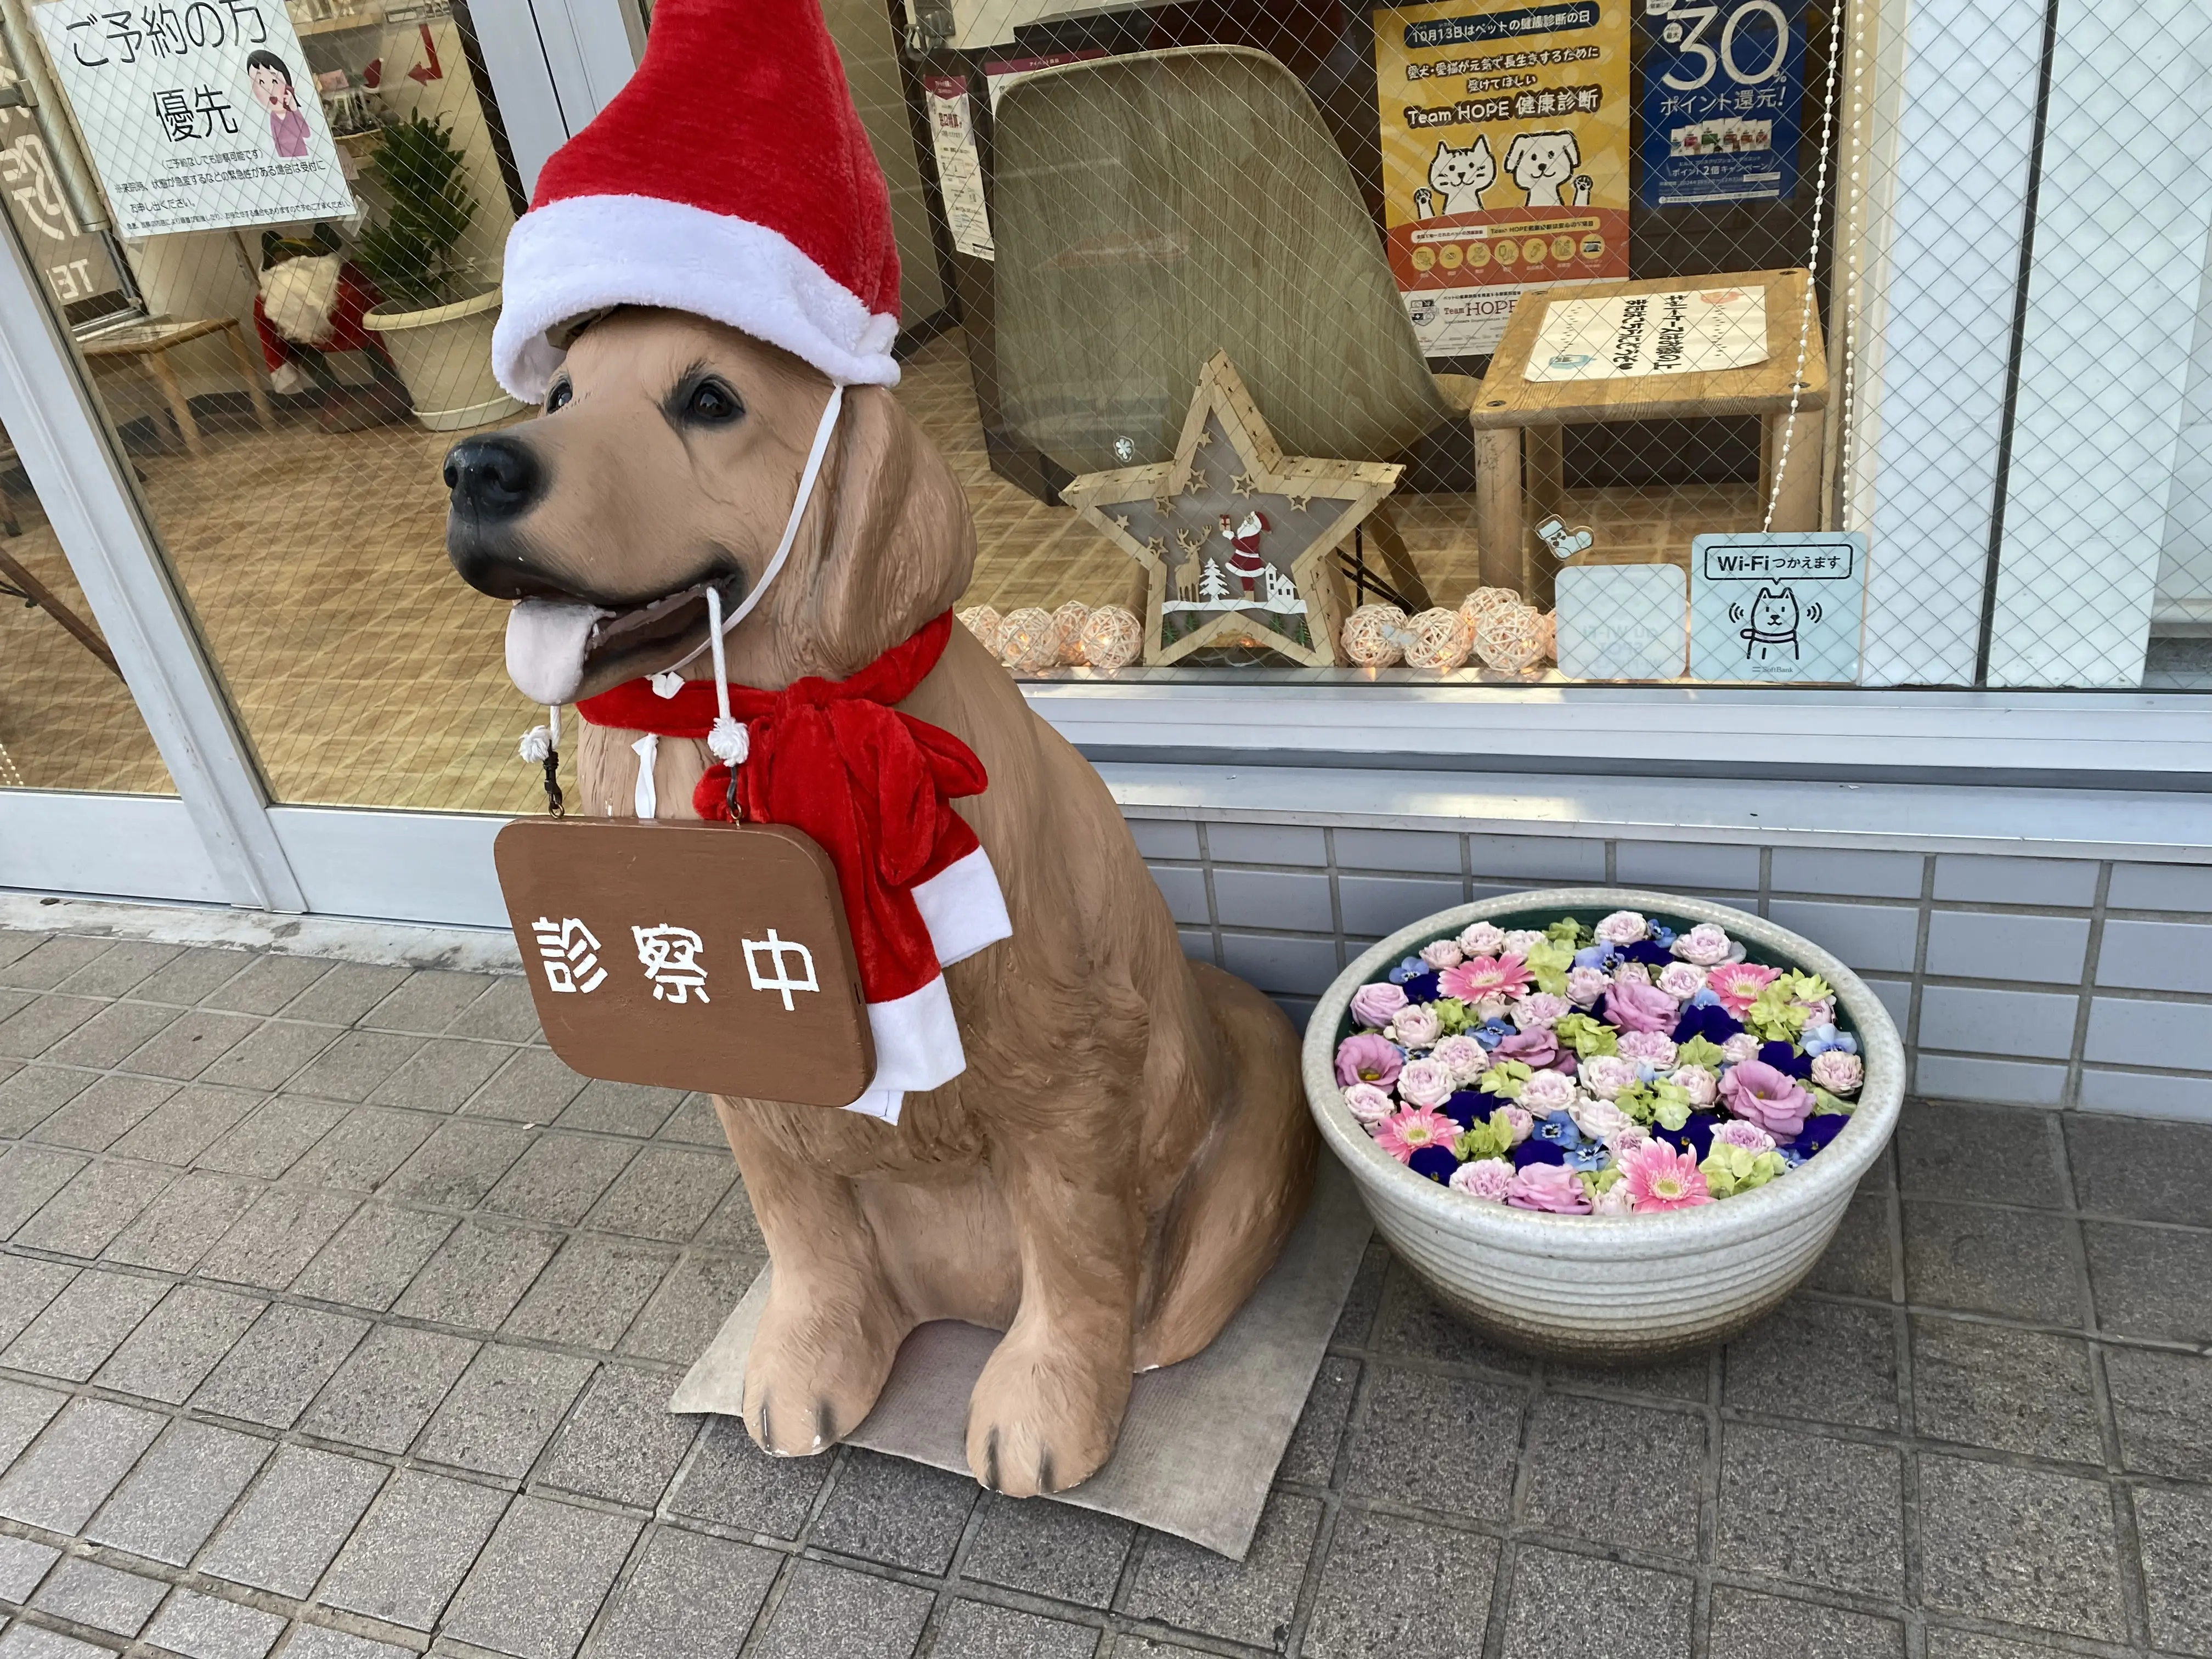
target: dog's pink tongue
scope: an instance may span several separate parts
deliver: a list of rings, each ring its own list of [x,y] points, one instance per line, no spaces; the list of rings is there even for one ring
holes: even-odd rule
[[[581,681],[586,646],[592,625],[613,613],[586,604],[532,599],[518,601],[512,609],[506,633],[505,661],[512,682],[530,701],[546,706],[570,702]]]

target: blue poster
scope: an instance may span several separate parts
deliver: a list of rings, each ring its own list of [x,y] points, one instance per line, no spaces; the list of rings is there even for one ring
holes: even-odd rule
[[[1807,29],[1805,0],[1643,0],[1642,149],[1638,201],[1645,208],[1789,199],[1796,187]]]

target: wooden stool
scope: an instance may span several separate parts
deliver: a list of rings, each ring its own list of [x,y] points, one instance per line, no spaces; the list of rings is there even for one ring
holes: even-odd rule
[[[1485,584],[1519,590],[1539,609],[1551,608],[1558,560],[1528,534],[1524,507],[1546,514],[1559,510],[1563,494],[1562,434],[1567,424],[1755,415],[1762,416],[1761,506],[1773,491],[1772,530],[1817,530],[1825,441],[1826,354],[1816,311],[1805,317],[1808,272],[1800,269],[1564,286],[1529,293],[1517,304],[1468,418],[1475,434],[1480,566]],[[1765,290],[1768,358],[1746,368],[1584,380],[1529,382],[1524,375],[1550,302],[1644,295],[1674,291],[1755,287]],[[1784,476],[1776,487],[1774,470],[1794,392],[1797,408]],[[1801,326],[1808,326],[1802,385],[1796,383]]]
[[[164,396],[186,453],[197,458],[206,453],[202,435],[167,353],[177,346],[222,331],[237,362],[258,422],[264,430],[274,431],[276,422],[258,369],[248,350],[236,318],[223,317],[179,322],[155,322],[136,325],[94,337],[82,343],[81,349],[87,360],[132,358],[144,365]]]

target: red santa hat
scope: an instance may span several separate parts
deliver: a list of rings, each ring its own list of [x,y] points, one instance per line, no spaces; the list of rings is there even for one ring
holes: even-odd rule
[[[544,165],[530,211],[514,225],[507,244],[502,310],[494,337],[493,367],[501,384],[519,398],[538,401],[561,359],[570,325],[618,304],[668,307],[715,319],[795,354],[838,384],[896,385],[900,373],[890,352],[898,325],[898,270],[886,185],[854,107],[817,0],[658,0],[642,63],[615,99]]]

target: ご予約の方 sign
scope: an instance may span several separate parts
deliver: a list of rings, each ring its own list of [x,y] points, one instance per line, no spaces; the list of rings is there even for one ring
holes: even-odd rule
[[[1690,605],[1690,672],[1693,678],[1723,681],[1852,683],[1858,678],[1866,580],[1866,538],[1858,532],[1802,532],[1796,533],[1697,536],[1692,542]]]
[[[1805,0],[1644,0],[1641,100],[1643,126],[1638,202],[1645,209],[1790,198],[1796,191],[1806,39]]]

